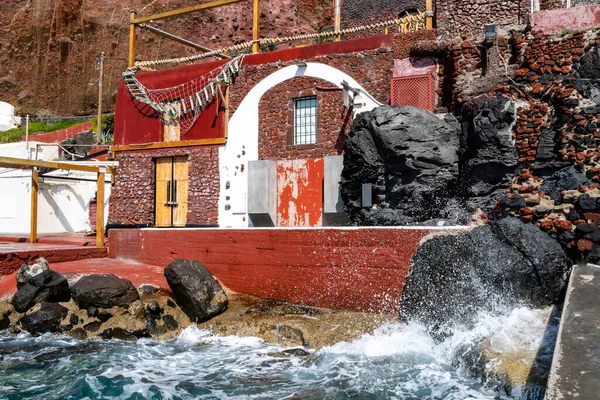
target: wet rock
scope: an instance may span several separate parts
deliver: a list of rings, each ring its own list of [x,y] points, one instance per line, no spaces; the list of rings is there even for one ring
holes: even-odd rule
[[[342,196],[348,215],[356,225],[404,225],[440,218],[439,210],[443,209],[455,193],[458,171],[459,130],[457,126],[442,120],[431,113],[412,107],[382,106],[371,111],[359,114],[353,123],[351,131],[344,142],[344,168],[342,174]],[[362,184],[371,184],[373,207],[362,208]]]
[[[107,274],[103,275],[88,275],[81,278],[78,282],[73,285],[71,289],[75,303],[81,308],[86,309],[90,307],[103,308],[109,308],[117,306],[128,308],[129,304],[139,299],[139,294],[131,282],[120,278],[112,274]]]
[[[169,330],[177,330],[179,327],[179,325],[173,316],[169,315],[164,315],[162,318],[163,323],[164,321],[164,326]]]
[[[159,288],[151,285],[143,285],[141,286],[140,286],[138,290],[139,290],[140,294],[145,294],[149,295],[157,293],[159,290]]]
[[[165,269],[165,276],[177,303],[193,322],[203,322],[223,312],[227,309],[228,303],[227,296],[219,284],[208,270],[201,264],[198,261],[178,259],[169,264]]]
[[[82,328],[78,328],[71,330],[69,333],[69,335],[75,339],[80,340],[86,340],[88,337],[88,335],[86,331]]]
[[[293,349],[287,349],[282,351],[282,353],[286,355],[303,357],[308,356],[311,354],[305,350],[301,348],[295,348]]]
[[[168,300],[167,303],[168,306],[172,308],[175,308],[176,306],[175,302],[171,301],[173,300]]]
[[[581,184],[585,185],[589,183],[586,177],[577,171],[573,166],[569,166],[558,171],[547,177],[545,177],[539,190],[546,193],[554,200],[557,201],[561,199],[561,191],[574,190]]]
[[[65,277],[58,273],[49,269],[45,269],[40,273],[30,278],[26,282],[17,292],[13,297],[11,302],[17,312],[25,312],[36,304],[43,302],[65,302],[70,300],[71,294],[68,283]]]
[[[95,332],[99,330],[102,324],[100,321],[94,321],[87,324],[83,327],[86,331],[91,332]]]
[[[58,329],[58,331],[62,333],[67,332],[71,330],[72,330],[73,326],[70,324],[66,324],[68,325],[60,325]]]
[[[564,291],[569,264],[566,256],[559,244],[533,224],[526,224],[515,218],[507,218],[460,234],[434,237],[419,247],[414,257],[402,298],[401,318],[405,320],[419,320],[440,334],[451,324],[471,324],[480,311],[498,312],[518,306],[542,307],[558,303]]]
[[[62,320],[65,318],[68,313],[67,308],[55,303],[43,303],[39,310],[38,310],[26,315],[20,319],[20,324],[25,330],[34,335],[49,332],[57,332]]]
[[[511,126],[515,120],[515,113],[514,104],[506,97],[502,95],[491,96],[483,95],[469,102],[463,107],[462,118],[461,153],[461,184],[465,191],[464,195],[468,198],[472,208],[490,206],[510,184],[517,166],[517,155],[512,140]]]
[[[584,211],[595,211],[596,209],[596,198],[591,197],[587,194],[583,194],[578,197],[576,204],[578,208]]]
[[[104,331],[100,336],[103,339],[113,339],[125,341],[133,342],[137,341],[138,337],[133,333],[126,330],[122,328],[117,327],[115,328],[110,328]]]
[[[46,259],[42,257],[39,257],[34,264],[23,264],[17,272],[16,277],[17,285],[17,289],[19,289],[25,285],[31,278],[49,269],[49,265]]]
[[[276,330],[276,343],[282,347],[286,347],[307,346],[304,336],[303,332],[299,329],[286,325],[277,325]]]
[[[8,329],[10,325],[10,321],[9,316],[8,314],[3,314],[1,315],[0,316],[0,331],[3,330]]]

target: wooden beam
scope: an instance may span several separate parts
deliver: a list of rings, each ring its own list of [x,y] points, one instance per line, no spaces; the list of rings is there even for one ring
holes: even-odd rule
[[[37,241],[38,210],[38,202],[39,180],[39,176],[38,171],[35,167],[32,171],[31,188],[31,198],[30,231],[30,243],[36,243]]]
[[[426,18],[426,28],[428,29],[432,29],[433,27],[433,17],[428,15]],[[426,12],[433,12],[433,0],[426,0]]]
[[[209,145],[222,145],[226,143],[226,138],[212,138],[208,139],[189,140],[174,142],[161,142],[141,144],[124,145],[116,146],[111,147],[111,152],[116,153],[116,152],[127,151],[148,150],[169,148],[186,147],[200,146]]]
[[[227,139],[228,137],[228,128],[230,112],[230,87],[228,84],[225,88],[225,115],[224,138]]]
[[[156,20],[178,16],[186,14],[197,11],[219,7],[233,4],[248,0],[217,0],[212,2],[200,4],[195,6],[188,7],[175,10],[134,19],[132,23],[138,24],[151,21]]]
[[[136,25],[134,21],[136,20],[137,12],[135,11],[131,11],[130,18],[130,31],[129,46],[129,50],[128,65],[130,68],[135,66],[136,46],[137,42],[137,38]]]
[[[253,40],[260,40],[260,0],[253,0]],[[256,41],[252,46],[252,52],[257,54],[260,50],[260,44]]]
[[[209,48],[192,42],[174,35],[152,26],[145,24],[140,24],[139,26],[140,28],[149,30],[151,32],[174,41],[204,52],[213,52],[214,50]],[[224,58],[231,58],[224,54],[215,54],[219,57]]]
[[[23,169],[27,169],[37,167],[41,168],[58,169],[91,172],[98,172],[101,167],[97,166],[83,165],[60,162],[49,161],[31,160],[0,156],[0,167]]]
[[[101,169],[98,173],[97,178],[97,187],[96,202],[97,206],[96,219],[96,247],[104,247],[105,244],[104,239],[104,213],[105,191],[105,170]]]

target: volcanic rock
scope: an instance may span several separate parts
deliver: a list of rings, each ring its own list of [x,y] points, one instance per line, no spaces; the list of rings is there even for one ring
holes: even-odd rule
[[[129,304],[139,299],[138,292],[130,281],[120,278],[113,274],[95,275],[88,275],[83,277],[76,283],[71,288],[73,299],[78,306],[83,309],[87,309],[91,307],[102,308],[109,308],[117,306],[128,308]]]
[[[463,106],[462,120],[461,153],[461,185],[473,208],[483,207],[494,202],[505,189],[509,187],[517,165],[517,155],[512,140],[511,126],[515,120],[515,112],[514,105],[506,96],[498,95],[491,97],[484,95],[473,100]]]
[[[65,277],[58,273],[52,270],[47,269],[29,279],[17,292],[13,297],[11,302],[17,312],[25,312],[38,303],[45,302],[66,302],[70,300],[71,294],[68,283]]]
[[[405,225],[440,218],[443,210],[455,193],[458,171],[459,128],[451,123],[440,119],[432,113],[414,107],[382,106],[371,111],[359,114],[353,123],[351,131],[344,142],[344,168],[342,174],[342,195],[346,211],[353,222],[359,225]],[[373,207],[362,208],[362,184],[371,184]]]
[[[177,303],[193,322],[203,322],[225,311],[228,306],[227,296],[219,284],[205,267],[197,261],[193,260],[176,259],[165,268],[164,274],[171,289]]]
[[[19,269],[16,275],[17,287],[19,289],[24,286],[27,281],[33,277],[49,269],[49,264],[43,257],[39,257],[34,264],[30,264],[24,263]]]
[[[19,320],[23,328],[32,334],[40,334],[48,332],[57,332],[62,321],[68,314],[68,309],[56,303],[43,303],[39,310],[26,315]]]
[[[548,194],[552,199],[556,201],[561,199],[561,191],[572,190],[577,189],[580,184],[586,185],[588,182],[587,178],[576,170],[573,166],[569,166],[553,173],[552,175],[545,177],[539,190]]]
[[[507,218],[460,234],[434,237],[423,244],[416,252],[403,294],[401,316],[405,320],[418,320],[426,324],[434,332],[439,332],[454,324],[471,324],[480,312],[501,312],[521,305],[533,307],[544,307],[558,302],[566,286],[566,273],[569,268],[567,257],[559,244],[533,224],[526,224],[515,218]]]

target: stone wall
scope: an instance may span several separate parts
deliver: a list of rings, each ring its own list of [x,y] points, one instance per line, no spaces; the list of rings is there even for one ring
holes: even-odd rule
[[[540,0],[540,10],[546,10],[564,8],[566,7],[566,0]]]
[[[477,33],[483,35],[484,29],[484,25],[494,23],[502,26],[518,24],[525,24],[529,21],[530,9],[531,9],[530,0],[474,0],[470,1],[460,0],[436,0],[435,13],[436,27],[441,34],[447,34],[454,38],[460,37],[465,38],[469,38]]]
[[[289,159],[319,157],[330,155],[340,155],[343,149],[343,140],[352,122],[352,110],[343,106],[343,91],[325,80],[306,77],[300,77],[285,82],[274,87],[263,96],[259,106],[259,159]],[[306,145],[294,145],[294,99],[308,96],[317,96],[317,143]]]
[[[187,156],[189,164],[189,183],[187,224],[212,225],[217,224],[219,187],[218,147],[214,146],[169,149],[117,152],[116,159],[119,163],[115,176],[115,184],[111,192],[109,211],[109,223],[120,224],[154,224],[155,160],[162,157]]]

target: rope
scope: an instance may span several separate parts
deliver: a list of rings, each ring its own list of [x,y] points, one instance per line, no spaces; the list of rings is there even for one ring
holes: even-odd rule
[[[210,57],[216,56],[221,53],[226,52],[243,50],[251,47],[255,42],[261,45],[278,44],[291,41],[319,38],[333,37],[336,36],[392,26],[404,26],[405,31],[422,29],[425,22],[425,14],[419,12],[419,15],[410,15],[400,19],[395,19],[363,26],[348,28],[337,31],[320,32],[300,35],[290,36],[278,38],[266,38],[249,41],[221,49],[186,57],[157,60],[137,61],[135,67],[128,69],[133,71],[137,70],[148,71],[152,71],[151,66],[171,64],[187,63],[204,59]]]

